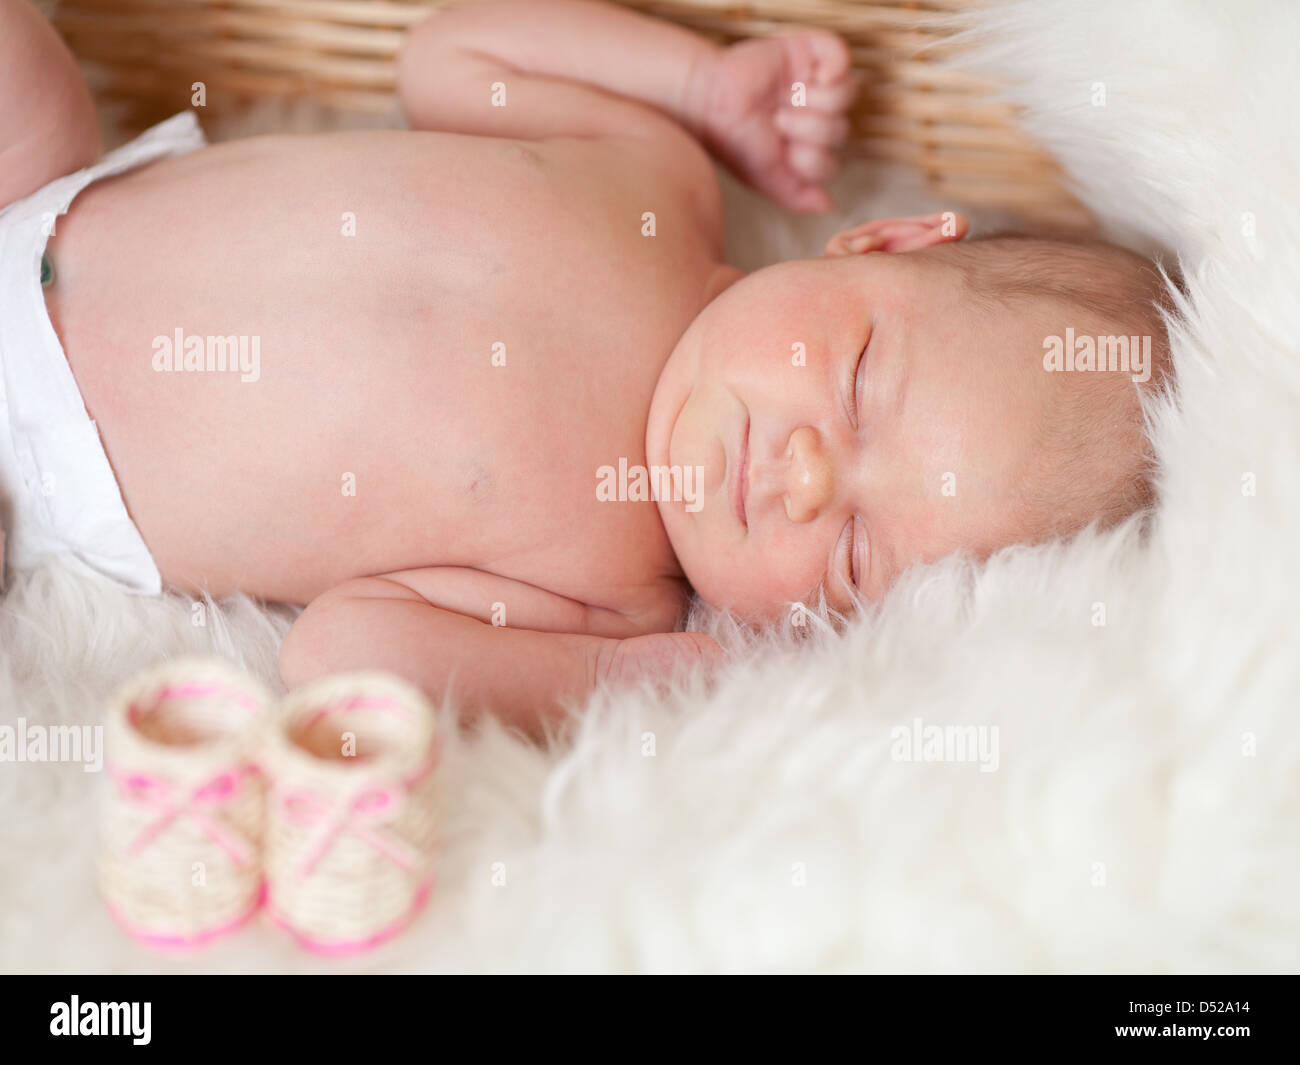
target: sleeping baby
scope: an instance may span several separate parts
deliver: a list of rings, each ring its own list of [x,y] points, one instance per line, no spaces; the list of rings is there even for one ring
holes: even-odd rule
[[[691,593],[758,625],[819,604],[841,615],[881,597],[906,568],[961,551],[973,557],[1119,520],[1149,503],[1149,463],[1139,399],[1160,381],[1166,359],[1158,273],[1117,247],[1009,237],[970,241],[960,213],[869,221],[832,237],[822,258],[785,262],[746,276],[726,263],[714,157],[790,211],[822,211],[856,86],[843,40],[806,31],[722,48],[673,25],[586,0],[500,0],[439,12],[410,33],[399,60],[399,94],[412,130],[259,137],[207,147],[190,111],[99,160],[93,104],[69,54],[28,0],[0,0],[0,374],[0,492],[10,568],[26,568],[53,554],[138,592],[236,593],[305,606],[280,651],[286,685],[353,668],[383,668],[529,729],[602,683],[622,683],[721,655],[707,636],[678,631]]]

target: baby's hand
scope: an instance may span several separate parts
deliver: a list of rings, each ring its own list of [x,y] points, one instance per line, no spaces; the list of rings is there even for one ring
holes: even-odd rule
[[[633,685],[646,680],[663,682],[701,666],[709,673],[726,661],[726,654],[718,643],[709,636],[695,632],[669,632],[635,637],[609,642],[597,665],[597,681],[609,683],[620,687]]]
[[[847,45],[838,35],[823,31],[806,31],[769,38],[746,40],[725,49],[716,60],[705,90],[703,140],[707,147],[744,180],[791,211],[827,211],[832,206],[829,195],[822,186],[838,169],[837,151],[847,137],[849,125],[845,112],[855,98],[858,86]]]

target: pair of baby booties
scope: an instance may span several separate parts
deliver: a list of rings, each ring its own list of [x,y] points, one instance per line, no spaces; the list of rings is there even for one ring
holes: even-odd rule
[[[184,658],[147,671],[128,682],[112,699],[106,717],[107,791],[103,810],[98,882],[109,909],[124,930],[155,947],[196,948],[237,929],[262,909],[308,948],[323,953],[350,953],[374,946],[400,931],[425,903],[432,889],[439,742],[434,711],[418,691],[386,673],[355,673],[326,677],[295,690],[277,703],[262,686],[225,662],[208,658]]]

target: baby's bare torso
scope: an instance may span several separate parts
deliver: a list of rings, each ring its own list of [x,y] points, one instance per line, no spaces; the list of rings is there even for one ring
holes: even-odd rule
[[[488,572],[595,606],[642,613],[680,602],[682,583],[654,504],[598,502],[596,468],[620,460],[643,464],[646,415],[660,370],[678,337],[710,296],[717,274],[716,186],[684,194],[648,146],[569,141],[538,143],[396,131],[249,139],[163,161],[85,190],[49,244],[58,275],[47,301],[89,411],[98,424],[129,509],[170,586],[304,603],[347,578],[436,565]],[[156,371],[156,337],[256,336],[259,377],[246,383],[238,372]],[[646,211],[655,212],[655,236],[642,235]]]

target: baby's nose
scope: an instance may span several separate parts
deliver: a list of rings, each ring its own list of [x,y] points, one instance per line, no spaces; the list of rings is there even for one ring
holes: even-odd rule
[[[831,499],[834,489],[834,481],[832,463],[821,438],[814,428],[803,426],[793,431],[788,441],[786,455],[788,462],[785,479],[785,509],[789,520],[800,523],[814,520]]]

